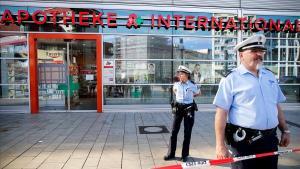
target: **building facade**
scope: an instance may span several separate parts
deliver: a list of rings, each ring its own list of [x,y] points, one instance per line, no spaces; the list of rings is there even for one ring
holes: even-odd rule
[[[193,79],[201,88],[203,95],[196,100],[197,103],[211,103],[217,90],[220,79],[232,69],[239,65],[239,59],[237,53],[233,49],[237,43],[254,34],[265,34],[267,50],[264,60],[264,65],[274,72],[287,99],[291,103],[300,102],[300,2],[296,0],[282,1],[273,0],[255,1],[243,0],[211,1],[175,0],[162,2],[153,0],[133,1],[128,0],[124,1],[89,0],[84,2],[75,0],[67,2],[61,1],[1,1],[0,14],[1,21],[0,26],[1,73],[0,80],[0,112],[14,112],[18,111],[36,113],[42,111],[93,111],[102,112],[103,105],[120,104],[169,104],[173,97],[171,90],[176,68],[180,65],[185,65],[193,71],[192,75]]]

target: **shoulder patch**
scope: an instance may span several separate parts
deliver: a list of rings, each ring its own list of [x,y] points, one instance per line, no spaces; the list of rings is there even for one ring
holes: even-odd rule
[[[224,77],[226,77],[231,74],[234,70],[231,70],[225,74]]]
[[[275,74],[273,71],[268,68],[265,68],[265,70],[269,71],[273,74]]]

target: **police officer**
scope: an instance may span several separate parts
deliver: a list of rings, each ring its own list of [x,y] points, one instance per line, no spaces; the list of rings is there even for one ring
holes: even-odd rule
[[[239,55],[241,64],[225,77],[221,81],[213,103],[216,107],[215,123],[216,145],[216,154],[218,159],[222,159],[228,157],[229,153],[228,149],[229,147],[234,156],[241,156],[274,151],[278,151],[278,144],[285,147],[289,145],[290,141],[290,132],[286,124],[284,114],[279,103],[285,101],[286,99],[281,90],[275,77],[271,71],[262,67],[263,58],[266,50],[264,46],[266,39],[264,35],[255,35],[236,45],[235,50],[239,51]],[[274,156],[255,159],[247,160],[231,164],[233,169],[254,169],[258,168],[277,169],[278,160],[278,156]],[[281,138],[279,142],[276,134],[277,126],[281,132]],[[227,140],[227,147],[224,141]]]
[[[194,118],[195,106],[193,100],[195,96],[199,96],[201,93],[195,84],[190,79],[191,72],[187,67],[180,65],[177,70],[179,81],[174,83],[173,90],[176,97],[176,101],[175,105],[176,109],[174,116],[171,135],[168,150],[167,156],[164,156],[164,160],[170,160],[175,158],[175,154],[177,142],[177,136],[180,129],[180,125],[182,120],[184,119],[184,137],[181,160],[186,163],[189,152],[189,148],[192,130],[194,122]]]

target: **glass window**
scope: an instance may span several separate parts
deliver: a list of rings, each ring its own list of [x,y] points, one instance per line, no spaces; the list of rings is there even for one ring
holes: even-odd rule
[[[29,94],[28,85],[0,85],[1,89],[1,98],[12,99],[18,99],[22,98],[20,99],[28,98],[29,96]]]
[[[29,94],[28,85],[1,85],[0,83],[0,112],[6,112],[13,111],[11,112],[20,111],[25,111],[29,110]]]
[[[188,37],[174,37],[173,43],[174,59],[181,59],[186,60],[184,59],[191,60],[189,59],[198,60],[232,60],[236,60],[236,53],[234,50],[234,48],[237,42],[236,38],[210,38]]]
[[[288,39],[281,39],[280,42],[280,46],[286,46],[287,42],[286,44],[287,40]]]
[[[145,103],[145,99],[157,92],[157,95],[167,95],[170,99],[171,94],[165,91],[167,86],[172,87],[173,78],[179,65],[184,65],[193,71],[192,78],[197,84],[205,86],[204,91],[206,99],[199,99],[199,103],[208,103],[207,99],[212,100],[217,89],[218,84],[221,78],[225,76],[231,69],[235,68],[237,63],[236,59],[236,55],[233,48],[236,43],[236,38],[229,38],[189,37],[145,36],[142,35],[138,36],[104,35],[104,61],[111,61],[114,65],[115,79],[112,84],[105,84],[105,97],[106,104],[114,104],[141,103]],[[146,103],[167,103],[169,99],[159,102],[155,97],[147,99]],[[153,41],[158,43],[152,43]],[[123,99],[124,103],[121,103]],[[158,90],[155,92],[151,91]]]
[[[145,84],[150,83],[148,84],[155,83],[167,83],[167,84],[172,82],[172,65],[171,61],[156,61],[158,60],[152,61],[151,60],[145,61],[131,61],[117,60],[115,61],[116,67],[116,83],[121,84]]]
[[[22,34],[14,34],[0,33],[0,68],[1,72],[0,79],[0,111],[6,111],[10,110],[14,111],[19,110],[24,111],[28,110],[29,106],[29,102],[28,77],[28,63],[27,42],[27,38]]]
[[[284,79],[285,76],[292,76],[293,78],[300,77],[298,71],[300,67],[299,63],[298,66],[295,62],[294,65],[290,64],[291,65],[285,64],[281,64],[280,71],[281,69],[280,74],[280,78],[284,77],[282,78]],[[285,83],[290,83],[288,82],[296,83],[297,80],[292,80],[294,81],[283,81]],[[279,80],[281,81],[283,80],[281,80]]]
[[[19,111],[28,111],[29,109],[29,94],[28,85],[0,85],[0,113],[1,111],[5,112],[14,111],[12,112]]]
[[[190,69],[192,71],[191,78],[194,81],[198,84],[217,84],[220,82],[221,78],[225,76],[232,69],[236,67],[236,62],[230,61],[211,61],[213,62],[207,61],[208,62],[200,61],[189,61],[183,62],[174,62],[174,70],[173,70],[175,73],[179,65],[184,65]]]
[[[103,40],[104,48],[104,58],[107,59],[171,59],[172,55],[172,41],[171,37],[161,36],[123,36],[109,35],[105,35]]]
[[[273,73],[277,78],[279,74],[278,73],[278,66],[279,66],[278,62],[266,61],[264,61],[264,66],[273,72]]]
[[[194,59],[211,60],[212,58],[212,38],[208,38],[188,37],[174,37],[173,40],[173,51],[174,59],[178,59],[187,60]]]
[[[281,61],[285,61],[288,59],[286,58],[287,56],[286,48],[279,48],[281,56],[280,54],[280,59]]]
[[[211,104],[213,101],[216,93],[218,89],[218,84],[214,84],[216,85],[202,85],[200,86],[201,92],[201,96],[197,97],[195,97],[195,101],[196,103],[207,104]]]
[[[26,59],[28,58],[27,51],[27,37],[23,35],[17,35],[0,33],[1,38],[0,39],[0,45],[1,49],[0,58],[11,58]]]
[[[0,83],[3,84],[26,84],[28,83],[27,78],[28,80],[28,60],[8,59],[1,59],[0,61],[1,63],[1,67],[0,65],[1,71],[1,78],[2,76]]]
[[[288,81],[297,81],[297,84],[287,85],[281,84],[280,87],[284,95],[286,96],[287,100],[286,102],[298,102],[299,104],[300,100],[300,80],[299,76],[297,77],[285,77],[285,80]]]
[[[171,98],[172,86],[173,85],[121,85],[123,86],[117,85],[105,85],[104,88],[104,104],[166,104],[170,103]]]

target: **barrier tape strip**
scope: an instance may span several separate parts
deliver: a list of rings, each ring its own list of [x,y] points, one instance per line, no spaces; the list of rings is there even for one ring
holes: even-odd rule
[[[206,160],[202,161],[188,162],[180,164],[174,165],[165,166],[161,167],[153,168],[154,169],[195,169],[199,168],[203,166],[207,166],[218,165],[227,164],[236,162],[250,159],[259,158],[270,156],[279,155],[300,151],[300,148],[296,148],[294,149],[290,149],[278,151],[263,153],[252,155],[243,156],[237,157],[231,157],[223,159]]]

